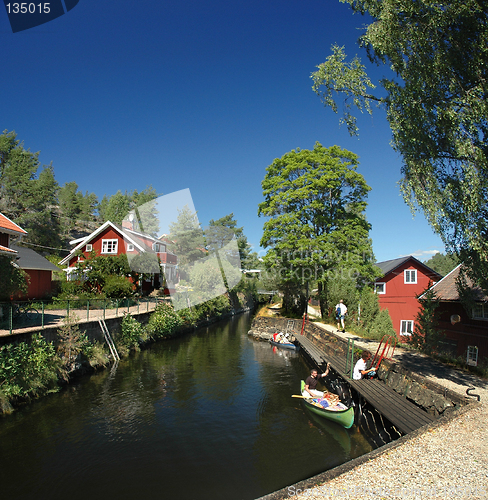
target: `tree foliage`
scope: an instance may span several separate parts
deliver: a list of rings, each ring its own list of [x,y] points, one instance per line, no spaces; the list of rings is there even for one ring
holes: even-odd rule
[[[0,275],[1,279],[0,296],[0,301],[9,301],[11,297],[19,293],[27,292],[28,274],[13,263],[16,262],[7,256],[0,255]]]
[[[445,254],[438,252],[431,258],[425,262],[425,266],[426,265],[443,276],[445,276],[451,272],[460,262],[458,256],[451,254]]]
[[[259,215],[269,217],[265,223],[261,246],[269,249],[264,259],[268,269],[279,275],[282,287],[285,291],[285,308],[298,300],[299,308],[303,307],[305,298],[303,289],[306,284],[318,283],[322,314],[327,312],[327,294],[323,292],[329,281],[336,275],[347,273],[359,280],[371,281],[375,276],[371,243],[369,236],[370,226],[364,215],[367,195],[370,189],[362,175],[357,172],[358,159],[355,154],[335,146],[327,148],[316,142],[313,150],[293,150],[273,162],[268,168],[262,184],[265,201],[259,205]]]
[[[385,109],[393,137],[393,147],[403,156],[401,191],[412,208],[420,207],[433,228],[441,237],[449,250],[460,254],[471,270],[471,276],[488,289],[488,241],[486,228],[488,191],[488,109],[486,99],[488,92],[488,4],[475,0],[468,0],[399,2],[395,0],[340,0],[350,4],[355,12],[370,15],[373,19],[359,40],[360,47],[365,48],[370,62],[387,65],[392,71],[392,76],[377,82],[381,90],[376,96],[371,93],[375,87],[358,59],[346,64],[344,50],[334,45],[332,55],[312,74],[314,91],[321,97],[325,105],[337,112],[337,93],[345,97],[345,111],[343,119],[351,133],[357,133],[356,119],[351,112],[352,105],[362,111],[371,112],[371,103],[377,103]]]
[[[41,166],[38,158],[39,154],[25,149],[23,144],[17,138],[15,132],[4,131],[0,136],[0,211],[28,232],[26,239],[31,243],[54,246],[59,244],[59,221],[56,211],[58,185],[54,177],[54,172],[52,166]]]
[[[439,313],[438,308],[439,304],[439,300],[432,288],[428,288],[419,299],[420,309],[416,317],[414,331],[409,342],[415,347],[429,355],[440,352],[440,340],[444,337],[444,333],[439,328]]]

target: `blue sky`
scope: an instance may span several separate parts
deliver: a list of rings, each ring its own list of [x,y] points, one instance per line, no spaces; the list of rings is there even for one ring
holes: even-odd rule
[[[294,148],[311,149],[317,140],[327,147],[336,144],[359,155],[359,170],[371,187],[367,217],[372,226],[373,248],[378,262],[410,254],[423,260],[445,248],[420,213],[414,218],[398,192],[401,160],[389,145],[391,135],[383,111],[359,118],[360,138],[351,138],[334,113],[326,109],[311,89],[310,73],[328,57],[333,42],[344,46],[348,55],[366,56],[355,43],[367,18],[352,14],[350,7],[335,0],[234,1],[118,0],[114,2],[82,0],[70,12],[44,25],[13,34],[5,10],[0,6],[0,31],[2,58],[0,130],[14,130],[30,151],[39,151],[42,164],[52,163],[59,185],[75,180],[81,191],[94,192],[99,198],[120,191],[142,190],[151,184],[160,195],[189,188],[202,225],[232,212],[257,252],[264,220],[257,216],[257,206],[262,200],[261,182],[268,164]],[[383,69],[372,68],[375,77],[381,77]]]

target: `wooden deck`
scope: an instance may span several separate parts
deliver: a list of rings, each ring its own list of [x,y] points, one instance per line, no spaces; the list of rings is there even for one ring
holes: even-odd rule
[[[435,418],[397,393],[380,380],[354,380],[350,379],[350,367],[348,366],[346,371],[346,360],[343,356],[327,354],[323,351],[304,335],[297,335],[296,338],[302,349],[321,369],[325,370],[325,363],[330,362],[331,368],[335,371],[355,390],[370,404],[375,408],[401,432],[406,434],[432,422]]]

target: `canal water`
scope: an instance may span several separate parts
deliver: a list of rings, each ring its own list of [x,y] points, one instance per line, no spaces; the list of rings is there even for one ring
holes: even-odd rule
[[[157,343],[121,362],[115,367],[82,379],[59,393],[50,395],[0,419],[0,491],[3,498],[64,500],[113,499],[251,500],[334,467],[371,450],[371,446],[355,427],[346,430],[309,412],[293,394],[299,394],[299,380],[307,376],[310,368],[298,353],[273,348],[270,344],[248,338],[251,315],[242,315],[177,339]]]

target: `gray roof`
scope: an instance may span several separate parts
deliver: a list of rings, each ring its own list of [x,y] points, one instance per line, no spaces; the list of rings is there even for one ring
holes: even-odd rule
[[[21,269],[28,270],[38,270],[55,271],[59,271],[60,269],[42,256],[31,249],[24,247],[18,246],[13,243],[10,247],[14,250],[18,252],[17,256],[16,263]]]
[[[374,264],[380,268],[384,276],[402,265],[409,260],[412,260],[416,263],[424,268],[427,272],[427,273],[439,279],[443,276],[441,275],[411,255],[399,258],[381,262]]]

